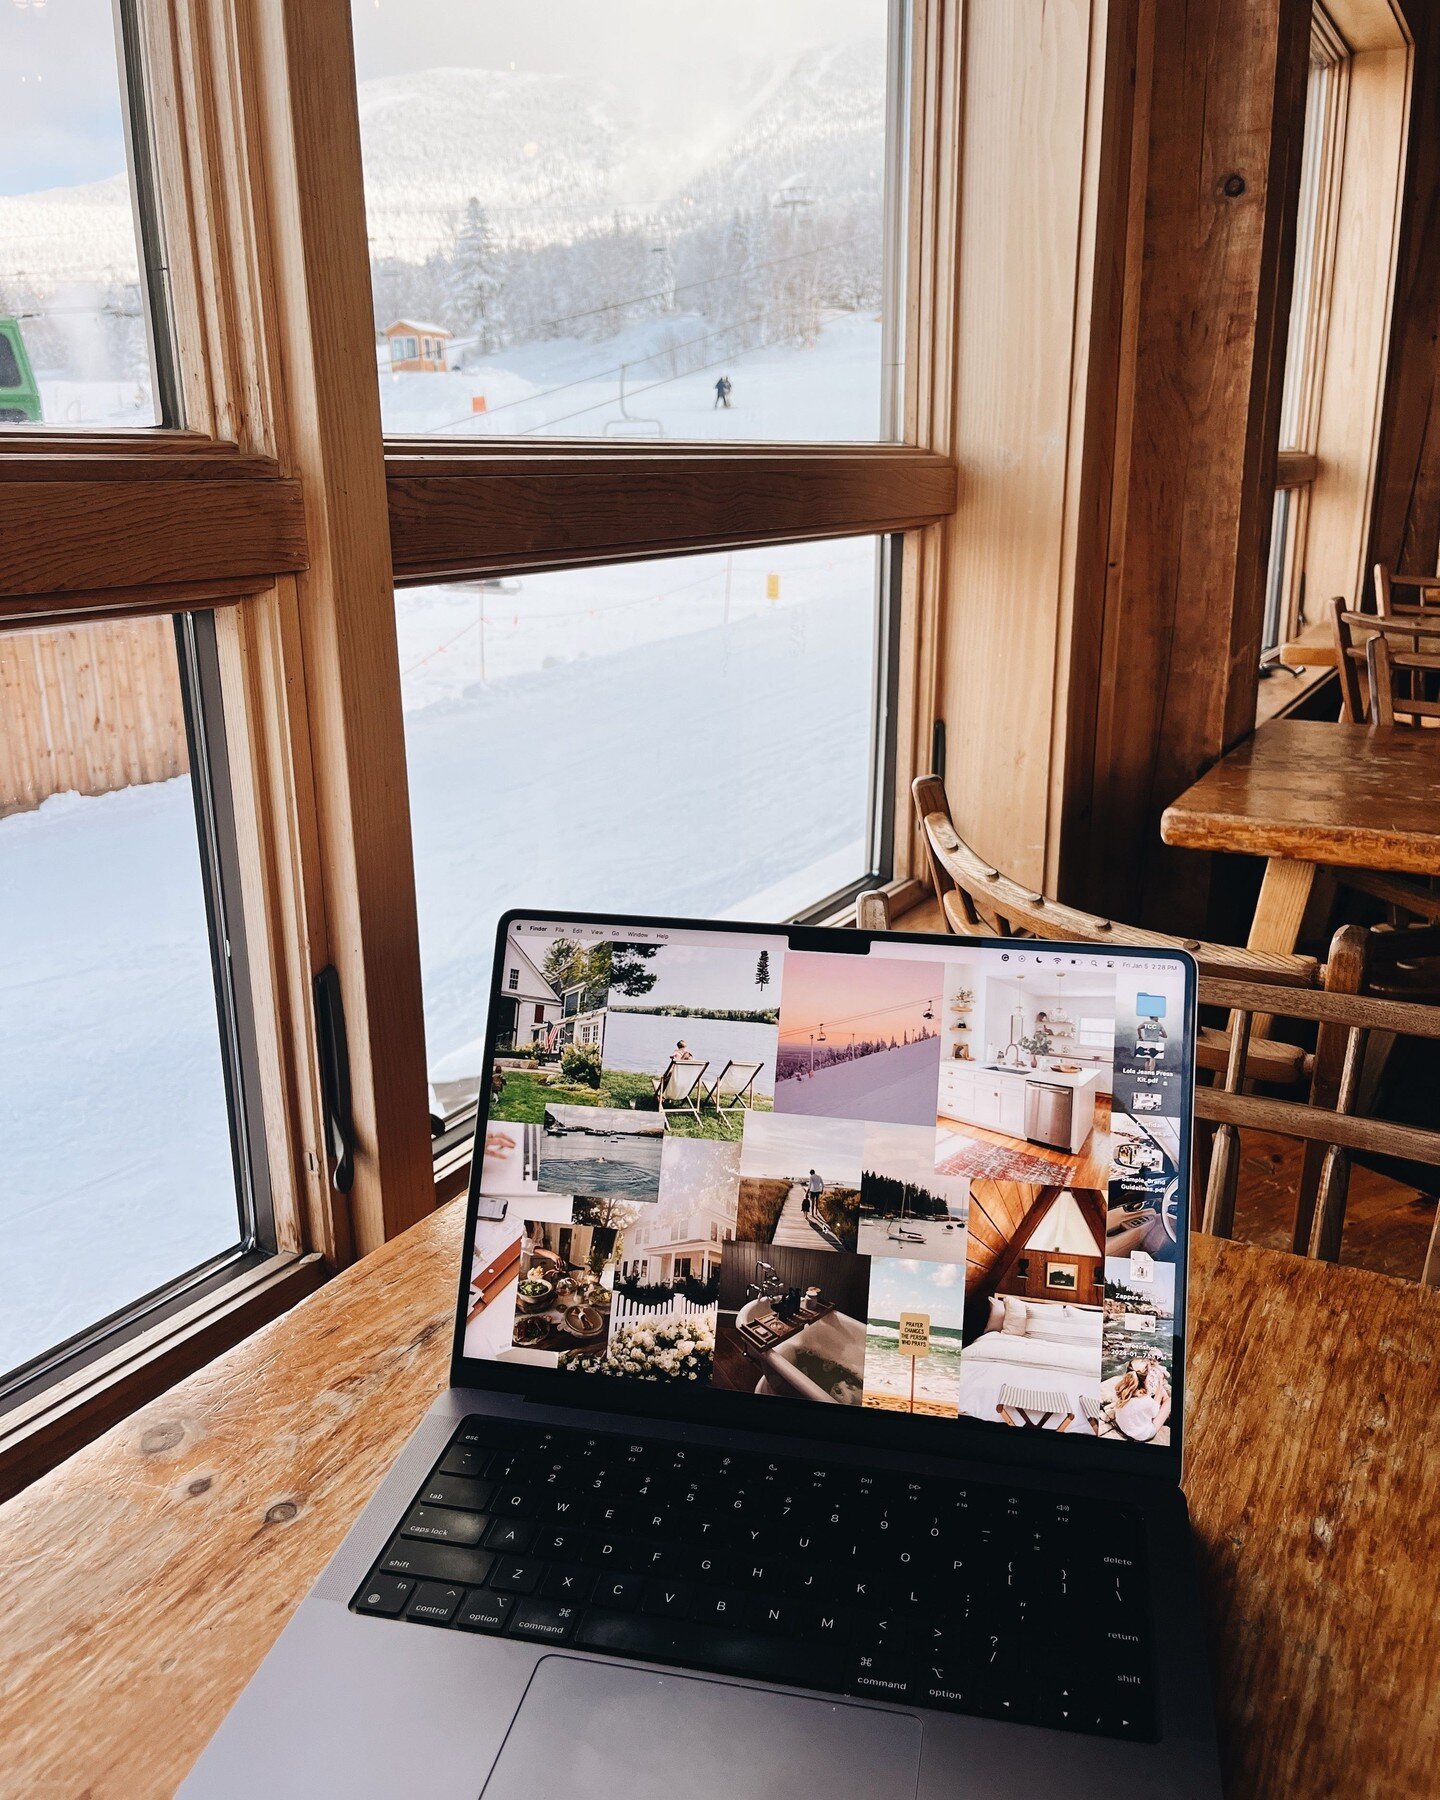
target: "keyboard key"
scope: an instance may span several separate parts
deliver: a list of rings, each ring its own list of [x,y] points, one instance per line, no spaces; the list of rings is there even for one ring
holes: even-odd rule
[[[482,1585],[487,1578],[496,1557],[486,1551],[441,1543],[418,1542],[400,1539],[393,1544],[380,1565],[387,1574],[467,1585]]]
[[[439,1474],[431,1478],[422,1489],[419,1498],[422,1504],[454,1508],[479,1512],[485,1511],[491,1497],[495,1491],[495,1484],[454,1475]]]
[[[593,1597],[596,1602],[610,1608],[632,1608],[641,1605],[646,1583],[642,1576],[632,1573],[613,1573],[608,1571],[601,1574],[596,1581]]]
[[[501,1518],[490,1523],[484,1539],[486,1548],[493,1550],[523,1552],[531,1547],[536,1531],[535,1525],[517,1519]]]
[[[414,1508],[402,1527],[402,1534],[407,1537],[472,1547],[478,1543],[489,1522],[484,1515],[467,1513],[421,1505]]]
[[[760,1680],[783,1680],[797,1685],[835,1692],[840,1687],[843,1670],[839,1653],[824,1646],[811,1646],[799,1654],[792,1643],[748,1631],[732,1631],[696,1624],[681,1624],[636,1613],[618,1613],[593,1607],[587,1608],[572,1641],[579,1647],[662,1662],[671,1661]]]
[[[464,1590],[459,1587],[424,1581],[418,1586],[406,1609],[406,1618],[434,1624],[448,1624],[464,1596]]]
[[[470,1593],[460,1608],[454,1621],[455,1625],[462,1629],[496,1634],[502,1630],[516,1603],[514,1596],[507,1593],[481,1591]]]
[[[727,1627],[737,1627],[748,1622],[751,1600],[739,1590],[724,1588],[700,1588],[692,1599],[691,1616],[702,1623]]]
[[[519,1558],[500,1558],[490,1579],[492,1588],[505,1592],[520,1594],[531,1594],[538,1585],[544,1567],[538,1560]]]
[[[508,1636],[551,1642],[562,1642],[568,1639],[578,1619],[580,1609],[573,1604],[558,1602],[538,1597],[532,1597],[518,1601],[510,1621]]]
[[[645,1583],[642,1600],[642,1611],[653,1615],[684,1618],[688,1615],[694,1590],[688,1582],[651,1579]]]
[[[976,1712],[979,1702],[979,1687],[970,1668],[962,1665],[926,1664],[920,1667],[913,1677],[916,1698],[922,1703],[948,1710]]]
[[[415,1587],[415,1582],[381,1574],[374,1577],[363,1586],[356,1598],[356,1610],[384,1616],[396,1616],[403,1610]]]
[[[582,1568],[561,1566],[551,1567],[543,1579],[540,1592],[548,1598],[564,1601],[578,1605],[589,1598],[595,1579],[592,1573]]]
[[[903,1701],[912,1698],[913,1677],[911,1667],[897,1655],[861,1653],[853,1658],[845,1685],[848,1692],[897,1701]]]
[[[530,1490],[510,1485],[499,1485],[496,1490],[491,1509],[494,1513],[520,1519],[534,1518],[538,1510],[536,1497]]]
[[[491,1453],[487,1450],[465,1445],[457,1445],[449,1450],[439,1465],[439,1473],[453,1475],[463,1478],[474,1478],[480,1476]]]
[[[549,1560],[575,1564],[583,1563],[589,1555],[591,1534],[583,1529],[566,1527],[559,1529],[541,1531],[531,1546],[533,1554]]]

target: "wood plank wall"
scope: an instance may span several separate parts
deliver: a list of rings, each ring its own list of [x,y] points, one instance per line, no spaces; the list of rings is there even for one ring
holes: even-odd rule
[[[1100,619],[1075,646],[1070,683],[1096,694],[1091,742],[1069,739],[1060,885],[1067,898],[1120,919],[1194,930],[1202,925],[1208,888],[1197,858],[1164,850],[1157,831],[1162,808],[1253,725],[1290,282],[1285,220],[1293,221],[1298,186],[1310,1],[1142,0],[1137,40],[1135,116],[1119,386],[1106,582]]]
[[[188,773],[188,752],[173,625],[168,616],[0,635],[0,815],[32,809],[62,791],[96,795]]]
[[[1406,572],[1429,572],[1440,568],[1440,311],[1440,8],[1430,1],[1405,7],[1415,41],[1412,115],[1369,561],[1384,560]]]

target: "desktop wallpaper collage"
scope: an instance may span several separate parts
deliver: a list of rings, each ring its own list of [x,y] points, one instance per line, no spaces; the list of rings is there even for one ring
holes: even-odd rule
[[[1174,963],[1017,939],[1015,948],[873,942],[869,955],[791,950],[785,935],[658,928],[614,930],[525,919],[511,922],[503,956],[465,1335],[467,1356],[643,1381],[699,1383],[717,1390],[1166,1445],[1174,1371],[1176,1240],[1185,1227],[1180,1118],[1184,1027],[1184,974]]]

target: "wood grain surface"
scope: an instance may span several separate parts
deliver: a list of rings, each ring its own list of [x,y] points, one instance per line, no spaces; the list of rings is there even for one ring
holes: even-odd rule
[[[186,465],[168,478],[93,478],[11,479],[8,463],[0,474],[0,619],[11,614],[10,601],[37,596],[89,595],[150,585],[174,590],[215,577],[250,577],[259,589],[280,573],[304,569],[308,556],[300,482],[260,472],[247,460],[224,474],[202,479]]]
[[[462,1212],[453,1204],[375,1252],[287,1315],[98,1441],[0,1510],[0,1794],[134,1800],[171,1794],[445,1381]],[[1194,1238],[1187,1490],[1207,1572],[1228,1791],[1232,1796],[1382,1796],[1430,1792],[1440,1750],[1440,1611],[1432,1604],[1440,1536],[1433,1500],[1440,1464],[1434,1423],[1440,1295],[1393,1279],[1233,1243]]]
[[[386,477],[391,549],[396,581],[411,582],[518,568],[645,557],[765,541],[876,533],[921,527],[954,511],[956,467],[949,458],[911,447],[883,446],[867,457],[822,446],[780,453],[757,448],[693,455],[687,450],[594,458],[585,453],[555,451],[518,459],[513,453],[421,455],[388,451]]]
[[[1420,874],[1440,873],[1440,737],[1430,733],[1384,732],[1349,723],[1277,719],[1258,728],[1255,735],[1223,758],[1166,809],[1160,826],[1166,843],[1186,848],[1238,852],[1310,863]]]

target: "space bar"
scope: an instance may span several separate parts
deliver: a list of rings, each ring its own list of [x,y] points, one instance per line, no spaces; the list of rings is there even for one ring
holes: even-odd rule
[[[688,1664],[720,1672],[826,1690],[839,1690],[844,1675],[837,1646],[804,1644],[748,1632],[698,1624],[677,1625],[673,1622],[625,1613],[588,1608],[572,1641],[577,1647],[658,1661]]]

